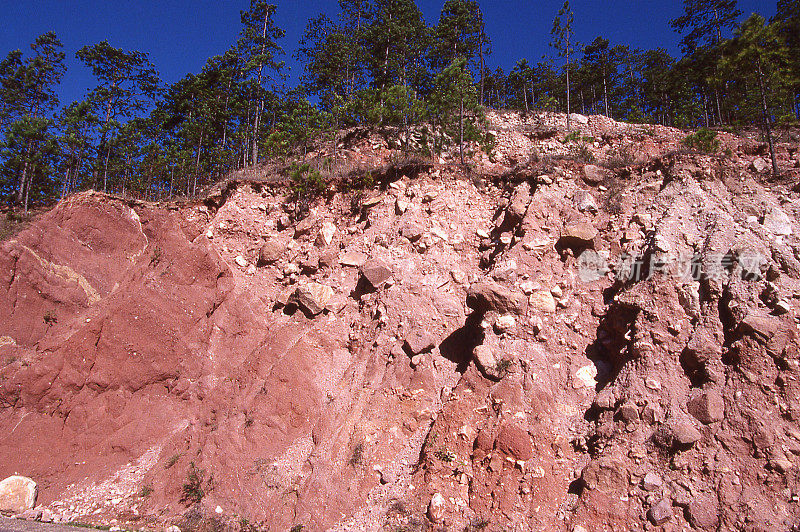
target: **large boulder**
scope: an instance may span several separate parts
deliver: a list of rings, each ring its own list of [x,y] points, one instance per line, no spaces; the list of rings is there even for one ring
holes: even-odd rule
[[[261,248],[259,253],[258,264],[259,266],[263,266],[277,262],[286,251],[286,244],[275,239],[273,239],[264,243]]]
[[[32,479],[22,476],[14,475],[0,482],[0,512],[15,514],[20,514],[28,510],[32,509],[35,505],[38,493],[38,489],[37,485]]]
[[[583,171],[584,169],[584,181],[590,184],[598,184],[603,182],[611,174],[608,170],[595,165],[585,165]]]

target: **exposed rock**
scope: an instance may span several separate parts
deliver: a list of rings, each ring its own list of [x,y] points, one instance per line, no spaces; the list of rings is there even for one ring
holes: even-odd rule
[[[405,336],[405,345],[411,354],[415,355],[429,351],[435,347],[436,343],[434,337],[424,330],[419,328],[414,328],[410,333]]]
[[[340,264],[344,266],[354,267],[359,268],[365,265],[369,257],[365,253],[354,251],[350,251],[343,254],[340,259]]]
[[[699,394],[687,403],[687,411],[704,424],[708,424],[720,421],[724,418],[724,401],[721,395],[718,391],[713,390]]]
[[[286,247],[285,243],[272,239],[264,243],[261,247],[259,254],[258,265],[261,266],[272,264],[280,259],[286,251]]]
[[[497,448],[507,455],[511,456],[518,460],[526,461],[532,458],[533,452],[529,433],[515,424],[506,424],[501,428],[496,441]]]
[[[7,478],[0,482],[0,512],[5,512],[13,514],[19,514],[28,510],[34,508],[38,493],[38,489],[37,485],[31,478],[15,475]]]
[[[556,312],[556,302],[551,292],[547,290],[537,290],[532,293],[529,299],[530,306],[532,311],[547,314],[552,314]]]
[[[243,256],[239,255],[235,258],[235,263],[239,266],[243,268],[247,267],[248,266],[248,262]]]
[[[791,220],[784,210],[778,207],[774,207],[768,211],[763,221],[763,225],[766,230],[778,236],[787,236],[792,234],[792,224]]]
[[[670,500],[666,498],[660,500],[648,510],[647,515],[653,524],[657,525],[661,525],[670,520],[673,516],[672,504]]]
[[[337,230],[336,225],[329,221],[325,221],[322,225],[317,235],[316,244],[321,247],[325,247],[329,246],[332,242]]]
[[[762,157],[756,157],[751,164],[751,168],[758,173],[764,173],[769,170],[770,166]]]
[[[313,282],[307,282],[299,284],[290,301],[292,301],[312,315],[320,314],[326,307],[333,296],[334,292],[332,288],[328,286]]]
[[[439,523],[444,519],[446,508],[446,501],[443,495],[437,492],[432,497],[428,506],[428,518],[435,523]]]
[[[490,311],[495,311],[502,314],[524,314],[527,306],[526,298],[523,294],[511,291],[493,282],[481,282],[472,284],[467,293],[467,306],[479,313],[484,313]]]
[[[610,173],[606,169],[599,167],[595,165],[585,165],[583,169],[584,175],[584,179],[587,183],[592,184],[598,184],[602,182],[607,178]]]
[[[362,275],[373,288],[378,288],[388,279],[392,276],[392,272],[382,261],[375,259],[371,259],[364,263],[360,270]]]

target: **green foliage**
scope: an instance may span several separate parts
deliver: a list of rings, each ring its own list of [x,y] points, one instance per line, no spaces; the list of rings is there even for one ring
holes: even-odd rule
[[[57,323],[57,318],[53,310],[49,310],[44,314],[43,319],[44,323],[49,327]]]
[[[150,485],[143,485],[139,493],[139,497],[142,498],[146,498],[150,496],[153,492],[154,490],[152,486]]]
[[[716,153],[720,147],[720,142],[717,138],[717,132],[704,127],[700,129],[695,133],[691,134],[684,138],[683,142],[688,148],[697,150],[706,153]]]
[[[295,211],[297,215],[301,216],[305,215],[308,211],[312,202],[323,194],[327,188],[325,181],[318,170],[311,170],[308,164],[294,165],[290,171],[290,183],[291,195],[295,203]]]
[[[182,488],[182,493],[181,502],[191,504],[195,504],[201,501],[205,494],[202,486],[204,481],[205,471],[198,469],[194,462],[191,462],[187,473],[187,479]]]
[[[179,460],[181,456],[180,454],[174,454],[165,462],[164,469],[168,469],[174,466]]]
[[[452,463],[456,458],[455,453],[450,450],[442,448],[435,451],[434,456],[438,459],[444,462],[448,463]]]

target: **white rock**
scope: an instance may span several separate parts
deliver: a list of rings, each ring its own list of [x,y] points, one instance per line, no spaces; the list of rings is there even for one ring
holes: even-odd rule
[[[775,207],[766,214],[763,224],[764,228],[777,236],[787,236],[792,234],[792,225],[791,220],[787,214],[782,209]]]
[[[221,506],[217,505],[215,509],[215,513],[220,514],[224,513],[223,512],[223,510]]]
[[[337,230],[336,226],[330,221],[323,222],[323,224],[318,233],[317,240],[318,245],[322,247],[326,247],[330,245]]]
[[[596,378],[597,374],[597,369],[593,364],[589,364],[578,369],[574,377],[573,384],[573,388],[594,388],[597,384]]]
[[[503,333],[507,332],[513,329],[516,325],[515,319],[511,314],[507,314],[498,317],[495,322],[495,328],[498,332]]]
[[[437,492],[432,497],[428,507],[428,516],[432,521],[437,523],[442,521],[445,513],[446,501],[442,494]]]
[[[248,265],[248,261],[242,256],[238,255],[235,259],[236,264],[239,266],[244,268]]]
[[[37,485],[31,478],[15,475],[7,478],[0,482],[0,512],[9,512],[15,514],[19,514],[34,507],[38,493],[38,489]]]

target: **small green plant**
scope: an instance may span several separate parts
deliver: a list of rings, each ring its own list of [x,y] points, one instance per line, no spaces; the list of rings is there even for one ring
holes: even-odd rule
[[[456,455],[453,451],[443,448],[436,450],[434,456],[438,459],[444,462],[448,463],[452,463],[456,459]]]
[[[174,454],[165,462],[164,469],[168,469],[172,467],[177,463],[181,456],[180,454]]]
[[[586,144],[579,144],[573,147],[572,150],[575,158],[580,161],[586,163],[593,163],[596,159],[594,155],[588,148]]]
[[[596,139],[594,137],[582,135],[580,132],[576,131],[568,134],[564,137],[563,144],[568,144],[573,142],[578,143],[594,143]]]
[[[49,327],[57,323],[57,318],[52,310],[49,310],[44,314],[43,319],[44,323]]]
[[[363,443],[358,443],[353,449],[349,460],[349,464],[354,468],[362,464],[364,459],[364,448]]]
[[[496,366],[496,370],[498,375],[502,376],[506,375],[513,364],[512,360],[504,358],[497,362]]]
[[[294,525],[290,530],[290,532],[302,532],[305,528],[305,526],[301,524],[296,524],[298,525]]]
[[[705,153],[714,153],[718,151],[720,147],[720,141],[717,139],[718,133],[705,127],[703,127],[693,134],[688,135],[682,142],[689,148]]]
[[[183,484],[181,502],[190,503],[199,503],[205,495],[202,486],[205,474],[204,470],[198,469],[194,462],[191,462],[187,473],[187,481]]]
[[[163,251],[160,247],[156,247],[153,251],[152,256],[151,254],[150,266],[156,267],[162,260]]]
[[[146,498],[150,496],[153,492],[154,491],[152,486],[148,485],[143,485],[139,493],[139,497],[144,498]]]
[[[318,170],[311,171],[310,167],[307,163],[302,165],[293,165],[290,171],[290,175],[291,183],[290,187],[295,205],[295,213],[298,217],[302,217],[308,212],[313,201],[324,193],[327,187],[325,181]]]

